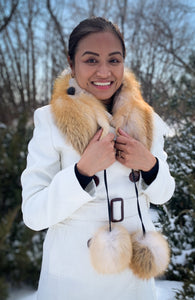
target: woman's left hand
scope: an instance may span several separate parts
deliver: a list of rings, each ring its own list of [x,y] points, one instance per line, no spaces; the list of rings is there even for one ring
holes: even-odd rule
[[[117,151],[116,159],[122,164],[129,168],[136,170],[141,170],[146,172],[152,169],[156,162],[156,159],[148,149],[140,142],[136,140],[129,135],[123,130],[119,128],[118,133],[120,134],[117,138],[115,143],[115,147]]]

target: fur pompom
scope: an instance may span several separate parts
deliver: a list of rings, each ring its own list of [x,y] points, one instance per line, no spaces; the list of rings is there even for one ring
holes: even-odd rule
[[[99,274],[100,273],[107,274],[111,274],[119,272],[129,267],[129,265],[132,255],[132,249],[131,240],[130,236],[128,232],[124,227],[120,226],[114,225],[111,232],[108,230],[108,226],[103,226],[96,232],[94,236],[90,241],[89,246],[91,262],[93,266]]]
[[[139,232],[132,235],[132,240],[133,256],[130,265],[130,267],[135,275],[142,279],[147,279],[158,276],[164,273],[164,272],[168,266],[170,257],[170,252],[168,244],[164,237],[160,233],[156,232],[150,231],[143,236],[143,232]]]

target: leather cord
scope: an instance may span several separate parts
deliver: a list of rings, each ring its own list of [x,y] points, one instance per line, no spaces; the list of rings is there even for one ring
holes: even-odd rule
[[[109,198],[108,188],[107,179],[107,174],[105,169],[104,171],[104,181],[106,190],[107,198],[108,211],[109,225],[109,230],[111,233],[111,208]]]
[[[138,214],[141,222],[143,234],[144,235],[146,234],[146,230],[143,222],[141,211],[139,203],[139,198],[138,191],[137,187],[136,182],[134,171],[133,169],[132,171],[133,179],[135,190],[137,200],[137,204]],[[108,188],[107,179],[107,174],[105,169],[104,171],[104,181],[106,190],[107,198],[108,211],[109,225],[109,231],[111,232],[112,228],[111,230],[111,208],[109,198]]]
[[[136,194],[137,202],[137,206],[138,212],[142,227],[143,235],[147,234],[146,233],[145,227],[143,221],[141,213],[140,205],[139,204],[139,200],[138,191],[135,178],[134,170],[132,170],[133,180]]]

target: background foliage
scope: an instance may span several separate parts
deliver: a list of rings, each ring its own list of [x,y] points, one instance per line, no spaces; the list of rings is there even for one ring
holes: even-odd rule
[[[126,66],[134,71],[141,84],[144,97],[171,127],[171,134],[167,137],[165,146],[168,154],[170,169],[176,181],[176,190],[172,200],[163,207],[157,207],[159,214],[159,222],[161,229],[167,236],[172,250],[171,263],[165,277],[166,279],[184,281],[184,289],[177,292],[177,299],[194,299],[195,232],[194,225],[195,188],[194,183],[194,144],[195,64],[195,8],[191,2],[186,0],[122,0],[106,0],[102,1],[88,0],[73,1],[63,0],[50,1],[26,0],[0,0],[0,92],[1,96],[0,107],[0,265],[0,300],[6,299],[10,286],[27,284],[37,286],[40,268],[42,249],[42,244],[45,232],[34,232],[24,226],[21,213],[21,194],[20,175],[26,164],[27,145],[32,135],[33,125],[32,119],[34,110],[38,107],[49,103],[54,79],[67,65],[67,44],[69,34],[75,25],[82,19],[93,15],[106,17],[118,24],[125,38],[127,50]]]

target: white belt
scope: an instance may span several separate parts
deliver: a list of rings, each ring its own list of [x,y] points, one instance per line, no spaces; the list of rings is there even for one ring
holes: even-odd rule
[[[108,221],[108,210],[107,203],[106,199],[104,200],[99,200],[91,201],[85,204],[71,215],[70,219],[74,220],[93,221]],[[124,219],[131,217],[137,216],[138,214],[136,198],[132,197],[133,198],[127,198],[123,199],[124,209]],[[116,201],[113,206],[113,211],[114,219],[119,220],[120,220],[121,214],[121,203]],[[140,198],[140,202],[145,203],[146,206],[146,201],[141,196]]]

